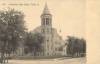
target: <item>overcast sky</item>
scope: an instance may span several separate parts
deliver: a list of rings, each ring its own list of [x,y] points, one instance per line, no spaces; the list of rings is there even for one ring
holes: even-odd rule
[[[86,23],[85,18],[85,0],[21,0],[15,1],[11,0],[11,1],[9,0],[9,2],[7,1],[6,3],[6,0],[5,0],[1,2],[0,3],[0,9],[4,9],[9,7],[14,8],[17,10],[19,10],[23,12],[24,12],[25,16],[25,18],[26,24],[25,22],[26,27],[30,30],[32,30],[38,26],[40,25],[41,21],[40,16],[43,11],[45,3],[46,1],[48,5],[48,7],[50,10],[50,12],[53,16],[53,21],[52,19],[53,27],[57,29],[58,32],[65,40],[66,36],[70,35],[72,36],[81,37],[85,38],[85,21]],[[17,5],[19,4],[23,4],[25,5]],[[17,4],[15,5],[10,5],[12,4]],[[28,4],[29,5],[26,5],[24,4]],[[5,5],[3,4],[4,2],[5,4]],[[61,32],[58,31],[62,30],[61,31]]]

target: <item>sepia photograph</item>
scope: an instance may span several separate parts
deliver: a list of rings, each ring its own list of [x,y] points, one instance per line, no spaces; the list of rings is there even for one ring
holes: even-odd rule
[[[84,0],[41,0],[0,0],[0,64],[48,64],[86,64],[87,60],[87,50],[86,31],[86,1]]]

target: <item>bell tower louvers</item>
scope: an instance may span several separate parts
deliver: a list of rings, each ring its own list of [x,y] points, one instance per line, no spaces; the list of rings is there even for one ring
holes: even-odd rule
[[[46,3],[43,11],[43,12],[41,16],[41,29],[42,27],[41,31],[44,36],[45,40],[44,38],[44,56],[51,56],[52,54],[52,15],[51,15],[47,5]]]

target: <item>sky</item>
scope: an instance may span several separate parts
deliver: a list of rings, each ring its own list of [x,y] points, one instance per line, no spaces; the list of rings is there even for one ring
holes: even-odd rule
[[[85,38],[86,34],[85,33],[85,26],[86,28],[85,24],[86,26],[85,22],[86,24],[85,12],[86,8],[85,7],[85,0],[19,0],[15,1],[15,0],[14,1],[12,0],[6,1],[8,0],[4,0],[0,2],[0,9],[4,9],[2,10],[9,8],[13,8],[20,11],[24,13],[25,17],[25,22],[26,20],[25,24],[29,31],[33,30],[40,25],[41,25],[41,20],[40,15],[42,14],[44,7],[44,6],[47,1],[47,4],[51,14],[52,14],[53,18],[52,23],[54,28],[56,28],[58,32],[63,38],[64,39],[66,39],[67,36],[75,36],[81,38]],[[20,5],[21,4],[23,5]]]

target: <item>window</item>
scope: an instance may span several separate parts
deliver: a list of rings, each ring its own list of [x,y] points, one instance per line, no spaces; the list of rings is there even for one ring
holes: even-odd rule
[[[46,18],[46,25],[49,25],[49,18]]]

